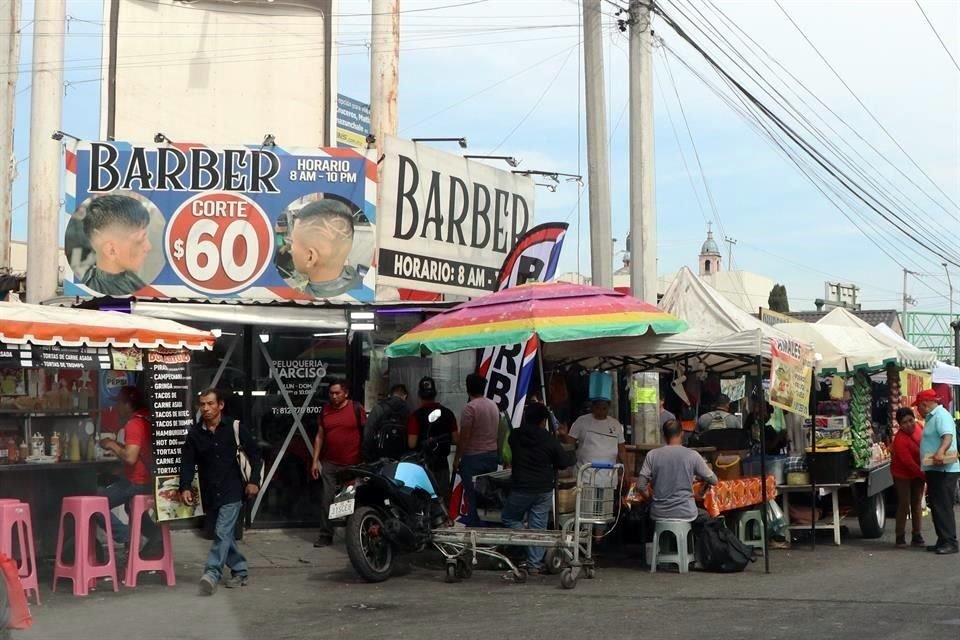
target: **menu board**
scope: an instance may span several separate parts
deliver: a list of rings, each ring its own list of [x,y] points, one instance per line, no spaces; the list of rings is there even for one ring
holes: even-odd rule
[[[155,493],[158,522],[191,518],[202,514],[199,498],[199,483],[195,477],[193,491],[196,498],[194,506],[182,504],[179,491],[179,478],[182,445],[193,423],[190,365],[190,351],[159,348],[147,352],[145,367],[145,392],[151,411],[153,434],[152,444],[155,463]]]
[[[109,350],[105,348],[85,348],[50,346],[34,346],[32,366],[40,368],[85,369],[111,369],[111,364]]]

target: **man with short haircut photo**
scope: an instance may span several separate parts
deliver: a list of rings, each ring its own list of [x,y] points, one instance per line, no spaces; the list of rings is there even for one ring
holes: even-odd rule
[[[356,268],[347,264],[347,259],[352,249],[354,236],[354,221],[351,211],[344,203],[331,199],[324,199],[307,204],[293,216],[290,251],[296,271],[308,280],[303,287],[304,292],[318,299],[329,298],[341,295],[360,286],[361,278]]]
[[[145,206],[133,197],[117,194],[110,194],[94,198],[87,207],[83,222],[84,231],[95,254],[96,264],[86,271],[82,279],[83,284],[95,291],[107,295],[131,295],[147,285],[138,275],[152,247],[148,237],[149,214]]]

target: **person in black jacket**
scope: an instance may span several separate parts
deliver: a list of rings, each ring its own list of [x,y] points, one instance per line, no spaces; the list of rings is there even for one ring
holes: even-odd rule
[[[236,421],[223,415],[224,399],[221,390],[211,389],[201,393],[199,397],[201,420],[189,432],[183,446],[179,487],[183,502],[191,506],[196,500],[191,488],[194,480],[195,470],[199,471],[201,498],[206,516],[215,520],[215,534],[200,584],[200,595],[213,595],[223,576],[223,565],[230,567],[232,578],[224,585],[230,588],[247,586],[248,568],[246,560],[237,547],[234,531],[242,510],[243,500],[258,495],[260,483],[260,456],[256,441],[245,427]],[[243,450],[250,462],[252,470],[250,481],[245,484],[238,459],[239,450]]]
[[[404,384],[396,384],[391,388],[390,395],[378,404],[370,414],[365,424],[362,451],[364,462],[375,462],[385,458],[397,461],[407,450],[407,432],[410,410],[407,403],[408,391]]]
[[[530,404],[525,409],[521,426],[510,433],[509,442],[512,454],[512,471],[511,492],[507,499],[502,512],[502,520],[505,528],[522,529],[525,517],[530,529],[545,529],[553,501],[552,497],[556,481],[557,470],[571,466],[576,463],[575,453],[564,449],[558,440],[548,432],[550,417],[548,409],[542,404]],[[540,547],[528,547],[526,573],[535,574],[543,570],[544,549]]]

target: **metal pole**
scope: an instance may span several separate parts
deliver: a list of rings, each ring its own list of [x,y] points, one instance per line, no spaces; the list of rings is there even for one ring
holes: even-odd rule
[[[371,132],[376,138],[378,158],[383,155],[385,136],[396,135],[398,123],[398,84],[400,33],[400,0],[372,0],[371,41],[370,59],[371,67],[370,101],[371,123]]]
[[[592,285],[612,288],[612,261],[607,254],[612,242],[608,144],[605,101],[602,19],[602,0],[583,0],[584,76],[585,83],[586,131],[588,159],[589,203],[589,217]],[[640,247],[640,241],[638,236],[634,236],[634,247]]]
[[[756,361],[758,380],[758,410],[761,456],[761,484],[762,506],[761,505],[763,544],[764,566],[765,573],[769,573],[769,547],[767,531],[768,517],[767,464],[766,434],[765,430],[767,417],[766,412],[766,402],[763,391],[763,381],[762,356],[757,356]]]
[[[949,313],[952,321],[954,313],[953,302],[953,289],[952,282],[950,274],[947,263],[942,263],[947,277],[949,293]]]
[[[30,136],[30,154],[28,188],[28,217],[27,302],[39,303],[55,296],[58,284],[59,215],[61,195],[61,155],[59,143],[51,139],[51,135],[61,127],[63,91],[64,40],[65,32],[65,0],[45,0],[35,3],[32,72]]]
[[[630,170],[630,230],[633,241],[630,270],[632,295],[654,305],[657,301],[657,244],[655,203],[653,74],[650,7],[645,0],[631,0],[630,7],[629,57],[630,63],[629,80],[630,136],[629,156]]]
[[[20,46],[20,0],[0,0],[0,29],[4,21],[8,23],[6,42],[0,46],[0,125],[0,268],[10,267],[10,252],[12,209],[12,187],[15,166],[14,143],[15,102]]]
[[[816,447],[816,419],[817,397],[817,378],[816,369],[812,373],[812,378],[810,400],[811,438],[811,464],[808,464],[808,472],[810,477],[812,501],[811,521],[811,530],[812,548],[815,552],[816,546],[816,526],[817,520],[815,516],[818,507],[817,482],[815,467]]]

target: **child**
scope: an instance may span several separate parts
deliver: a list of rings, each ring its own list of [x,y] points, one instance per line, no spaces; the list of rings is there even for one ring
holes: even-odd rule
[[[922,501],[925,480],[920,465],[920,450],[919,445],[923,430],[916,424],[913,410],[909,408],[900,408],[895,415],[900,429],[894,439],[891,450],[893,457],[891,467],[897,493],[896,534],[896,547],[901,548],[906,547],[905,530],[908,509],[911,514],[912,530],[911,547],[924,547],[925,543],[921,534],[922,518]]]

